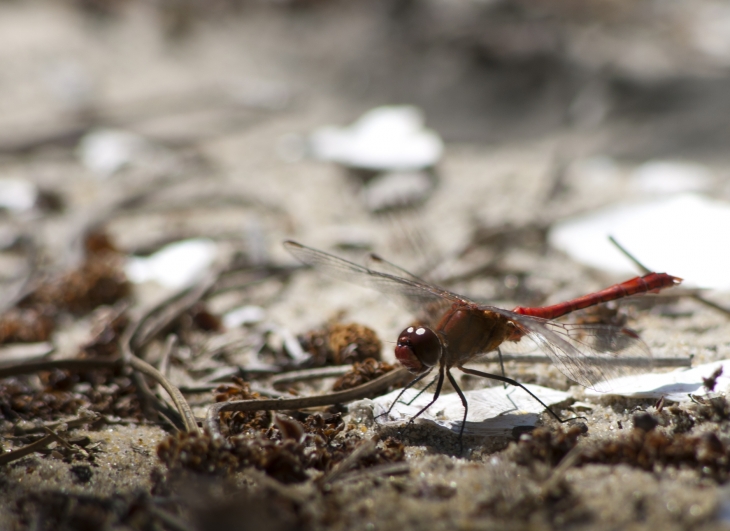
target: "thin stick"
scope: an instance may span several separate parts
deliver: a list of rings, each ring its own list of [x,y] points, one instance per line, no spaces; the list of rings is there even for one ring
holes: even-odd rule
[[[134,369],[152,378],[161,385],[169,394],[179,412],[186,430],[193,432],[199,432],[196,420],[189,405],[180,391],[160,372],[152,366],[135,355],[133,351],[143,347],[158,333],[168,325],[183,312],[190,308],[207,294],[219,277],[222,270],[217,268],[195,286],[179,291],[153,307],[140,318],[126,328],[120,340],[120,347],[124,361]],[[138,381],[137,386],[143,398],[143,402],[148,407],[153,404],[159,409],[162,407],[157,398],[146,387],[142,381]]]
[[[180,315],[200,301],[215,284],[220,275],[221,270],[215,270],[207,275],[204,279],[194,286],[186,288],[172,295],[156,305],[148,311],[145,316],[137,322],[137,326],[133,328],[129,337],[130,345],[138,349],[146,344]]]
[[[404,368],[399,368],[360,386],[347,390],[324,395],[287,399],[249,400],[222,402],[210,406],[208,410],[205,425],[209,432],[215,436],[220,436],[219,424],[220,420],[220,413],[228,411],[290,410],[323,406],[346,402],[363,398],[372,394],[383,391],[393,384],[403,379],[409,372]]]
[[[352,365],[345,365],[343,366],[323,367],[294,371],[289,372],[272,377],[269,381],[270,385],[274,386],[298,382],[318,379],[330,377],[335,377],[344,375],[352,369]]]
[[[631,261],[636,265],[639,270],[645,273],[650,272],[648,268],[636,258],[617,241],[613,236],[609,236],[609,241]],[[689,293],[685,295],[693,299],[730,317],[730,309],[708,300],[698,293]]]
[[[189,405],[180,391],[156,369],[148,363],[133,355],[129,360],[129,363],[132,368],[152,378],[165,389],[172,399],[182,418],[185,428],[189,432],[199,432],[196,419]]]
[[[544,497],[550,495],[564,477],[568,470],[576,464],[577,464],[582,456],[582,450],[583,446],[579,442],[567,453],[555,468],[541,487],[541,491]]]
[[[371,439],[369,439],[360,444],[352,453],[339,463],[329,472],[321,478],[319,482],[322,486],[332,482],[337,479],[357,464],[363,458],[373,453],[376,447],[376,443]]]
[[[4,465],[28,455],[48,446],[52,442],[57,442],[65,447],[69,449],[74,450],[68,442],[53,431],[50,428],[44,427],[44,429],[47,433],[46,437],[27,445],[22,448],[6,453],[0,455],[0,465]]]
[[[44,427],[44,431],[53,438],[60,444],[70,451],[75,451],[71,444],[51,429],[47,427]]]
[[[181,518],[153,504],[150,504],[145,507],[149,513],[164,523],[168,527],[177,531],[195,531],[196,528],[186,522]]]
[[[406,474],[410,472],[410,465],[405,462],[399,462],[397,463],[388,463],[353,472],[339,479],[340,482],[353,482],[375,477]]]
[[[41,371],[50,371],[56,369],[75,371],[87,371],[97,369],[111,369],[121,367],[122,363],[120,358],[112,359],[73,359],[53,360],[33,361],[0,368],[0,378],[5,378],[18,375],[35,373]]]
[[[14,436],[19,437],[30,435],[44,431],[46,428],[55,429],[62,425],[66,426],[66,429],[71,429],[95,422],[101,415],[97,413],[93,413],[90,415],[77,417],[67,421],[56,421],[40,426],[36,426],[26,429],[22,429],[15,425],[14,432]]]
[[[47,435],[41,439],[16,450],[2,454],[0,454],[0,465],[4,465],[28,455],[48,446],[51,443],[56,441],[55,437],[51,435]]]
[[[691,367],[692,361],[692,357],[681,358],[662,357],[658,358],[651,358],[650,363],[651,367]],[[533,364],[538,363],[551,364],[552,360],[549,357],[540,355],[518,355],[502,354],[502,360],[506,362],[526,363]],[[647,366],[647,359],[638,357],[623,357],[615,362],[623,366]],[[580,358],[590,364],[593,361],[606,363],[606,358],[588,356],[584,356]],[[474,361],[477,363],[492,363],[499,360],[489,360],[481,358]]]

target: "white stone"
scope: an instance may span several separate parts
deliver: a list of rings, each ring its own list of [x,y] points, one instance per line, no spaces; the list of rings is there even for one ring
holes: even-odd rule
[[[648,268],[660,272],[666,272],[685,279],[685,285],[730,291],[730,246],[723,244],[730,222],[730,203],[709,199],[701,195],[683,194],[646,202],[618,204],[605,209],[562,221],[554,225],[549,234],[549,243],[581,262],[597,268],[624,274],[638,273],[632,264],[607,238],[612,236]]]
[[[23,179],[11,178],[0,178],[0,207],[18,213],[27,211],[33,208],[36,202],[38,194],[37,187],[31,182]]]
[[[434,131],[424,128],[424,120],[422,112],[414,106],[386,106],[372,109],[350,126],[343,128],[332,126],[323,127],[315,131],[310,137],[310,148],[315,158],[337,162],[350,167],[382,171],[396,171],[415,170],[433,166],[440,159],[443,149],[443,144],[440,138]]]
[[[99,129],[89,133],[82,138],[77,149],[77,154],[83,165],[103,179],[109,177],[124,167],[147,148],[147,142],[140,136],[125,131],[109,129]]]
[[[684,368],[665,373],[653,373],[634,375],[610,380],[606,383],[612,390],[606,393],[600,393],[590,389],[585,389],[585,396],[599,397],[606,394],[636,398],[643,398],[658,399],[663,397],[675,402],[686,402],[691,400],[690,395],[706,395],[708,391],[703,384],[703,378],[709,378],[719,367],[723,368],[722,374],[717,378],[714,393],[730,393],[730,360],[723,360],[706,364],[693,368]]]
[[[128,259],[125,269],[126,274],[130,281],[137,283],[152,281],[170,289],[180,289],[190,285],[201,278],[209,271],[217,256],[217,246],[214,241],[206,239],[191,239],[177,242],[166,246],[148,257],[133,257]]]

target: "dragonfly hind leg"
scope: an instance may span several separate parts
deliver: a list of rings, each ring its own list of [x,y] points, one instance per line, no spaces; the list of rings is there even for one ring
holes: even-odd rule
[[[521,388],[545,408],[548,413],[558,421],[561,423],[579,419],[588,420],[584,417],[580,416],[576,416],[565,419],[563,419],[533,393],[522,384],[513,379],[503,376],[488,373],[462,367],[456,367],[461,371],[467,374],[497,380]]]
[[[463,434],[465,427],[468,411],[468,403],[464,395],[453,376],[447,368],[446,374],[451,384],[454,388],[460,398],[461,401],[464,408],[464,414],[461,426],[459,433],[459,437],[460,455],[463,455]]]

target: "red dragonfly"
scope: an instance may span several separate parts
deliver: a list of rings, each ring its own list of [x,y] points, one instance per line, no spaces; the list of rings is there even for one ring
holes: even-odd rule
[[[583,386],[600,391],[610,391],[607,380],[652,367],[652,358],[648,347],[633,330],[616,326],[596,324],[563,324],[553,320],[569,313],[602,303],[634,295],[653,293],[679,284],[683,279],[663,273],[650,273],[572,300],[546,307],[519,307],[509,310],[481,304],[462,296],[433,285],[374,255],[370,257],[378,269],[368,268],[292,241],[286,241],[283,246],[299,260],[337,278],[373,288],[395,299],[417,316],[420,325],[409,326],[398,337],[395,354],[402,365],[417,376],[404,391],[438,367],[438,381],[432,402],[415,415],[414,420],[438,399],[445,377],[452,384],[464,406],[464,421],[461,426],[460,441],[469,405],[449,369],[455,368],[465,373],[497,380],[522,388],[545,407],[558,421],[564,421],[519,382],[507,377],[467,368],[462,366],[479,355],[498,350],[502,343],[528,340],[545,353],[564,375]]]

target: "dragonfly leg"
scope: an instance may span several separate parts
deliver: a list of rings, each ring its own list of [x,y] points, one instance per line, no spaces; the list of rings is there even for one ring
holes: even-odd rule
[[[444,376],[445,368],[443,362],[439,368],[438,380],[436,389],[432,400],[409,420],[406,429],[412,425],[416,419],[435,403],[440,395],[442,388],[444,380]]]
[[[377,418],[389,415],[395,405],[400,399],[404,393],[414,385],[427,376],[431,372],[429,368],[429,370],[420,375],[415,378],[405,386],[397,396],[390,406],[387,411],[374,418]],[[417,398],[424,391],[422,391],[415,397]],[[433,381],[428,386],[432,385]],[[407,404],[410,405],[410,402]]]
[[[501,376],[506,377],[503,358],[502,356],[501,349],[497,346],[497,350],[501,371]],[[506,390],[507,382],[503,382],[503,388],[505,388]]]
[[[533,393],[522,384],[513,379],[503,376],[488,373],[462,367],[456,367],[464,373],[504,382],[511,385],[522,388],[525,391],[544,407],[548,413],[561,423],[564,423],[572,420],[581,419],[585,419],[585,417],[574,417],[563,419],[549,407]]]
[[[410,405],[415,401],[436,382],[438,378],[438,373],[431,381],[430,383],[417,393],[414,397],[414,398],[407,402],[406,401],[406,405]]]
[[[461,401],[464,408],[464,414],[463,419],[459,433],[460,455],[463,455],[463,434],[465,427],[467,417],[468,409],[468,403],[463,393],[459,387],[456,381],[448,369],[446,371],[446,375],[452,385],[460,398]]]

